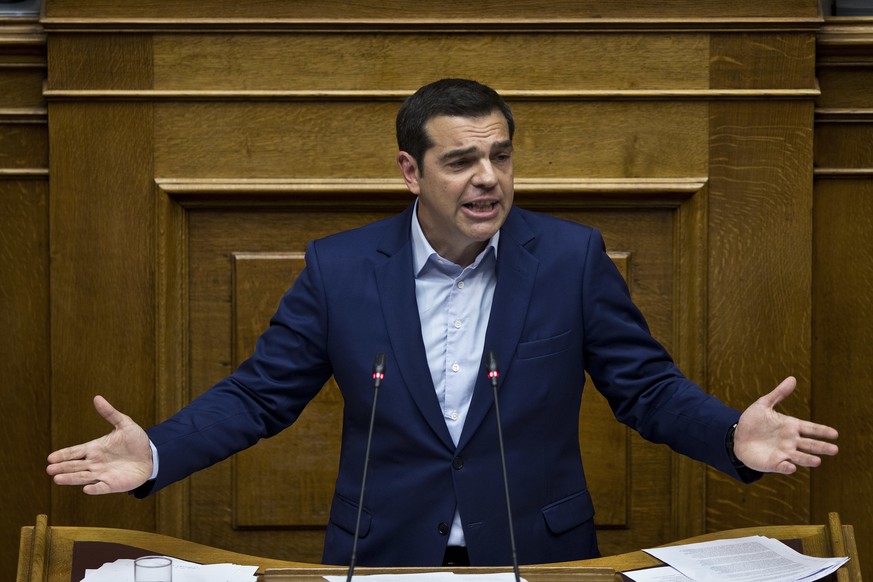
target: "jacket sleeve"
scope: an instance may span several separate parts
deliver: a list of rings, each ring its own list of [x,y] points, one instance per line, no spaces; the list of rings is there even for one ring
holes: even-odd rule
[[[596,229],[592,234],[585,261],[583,286],[584,354],[587,370],[597,388],[607,399],[618,420],[636,430],[649,441],[666,444],[677,452],[706,463],[735,478],[746,482],[760,478],[760,473],[747,470],[739,473],[728,457],[725,441],[729,428],[739,420],[740,412],[727,406],[685,377],[679,370],[663,346],[652,337],[642,314],[632,301],[626,284],[606,252],[602,237]]]

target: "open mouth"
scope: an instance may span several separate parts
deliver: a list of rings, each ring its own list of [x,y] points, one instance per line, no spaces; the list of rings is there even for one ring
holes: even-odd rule
[[[478,201],[464,204],[463,206],[475,212],[486,212],[490,211],[497,205],[497,201]]]

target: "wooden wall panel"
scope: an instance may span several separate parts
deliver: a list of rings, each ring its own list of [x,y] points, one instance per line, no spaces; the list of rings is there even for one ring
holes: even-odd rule
[[[0,177],[0,324],[4,330],[0,337],[0,374],[4,404],[0,426],[0,437],[7,444],[0,453],[0,461],[6,469],[0,477],[0,500],[3,504],[4,517],[0,526],[0,578],[13,579],[16,570],[19,529],[36,513],[51,510],[49,485],[44,472],[44,460],[51,445],[49,434],[49,410],[45,401],[49,379],[48,276],[48,191],[44,179]]]
[[[90,398],[99,393],[143,425],[155,421],[155,352],[154,273],[155,217],[151,179],[151,106],[147,104],[79,104],[49,103],[50,164],[50,218],[52,226],[51,297],[51,376],[52,444],[57,446],[82,442],[83,435],[101,436],[111,428],[94,410]],[[55,523],[94,524],[112,522],[123,528],[154,529],[153,500],[139,503],[125,495],[88,497],[77,488],[51,487]]]
[[[820,110],[815,129],[815,162],[817,167],[821,169],[841,171],[842,170],[857,172],[873,168],[873,113],[854,112],[829,119]]]
[[[870,91],[869,82],[869,65],[847,63],[818,67],[818,78],[823,87],[828,89],[823,91],[818,101],[818,105],[823,108],[846,108],[869,109],[870,102],[869,95]]]
[[[220,198],[212,196],[212,208],[199,208],[188,211],[187,239],[190,252],[189,290],[190,376],[191,398],[233,370],[233,344],[230,332],[234,326],[231,302],[233,283],[232,257],[236,253],[302,253],[308,240],[334,232],[339,224],[344,228],[362,225],[388,214],[365,212],[347,212],[340,216],[296,206],[285,212],[265,211],[240,212],[222,208]],[[191,539],[222,547],[243,547],[253,551],[263,550],[305,561],[320,561],[324,528],[272,529],[235,530],[234,507],[251,501],[233,499],[234,464],[246,466],[294,440],[295,448],[305,444],[297,439],[311,431],[312,424],[302,423],[276,438],[264,443],[263,450],[249,452],[246,457],[221,463],[190,478],[190,520],[188,524]],[[287,495],[287,484],[264,477],[261,492],[265,499],[276,499]],[[273,473],[279,477],[294,467],[288,464],[292,459],[284,453],[273,462],[284,468]],[[290,285],[294,272],[287,274],[286,287]],[[279,511],[286,503],[278,501]],[[274,297],[273,306],[278,305],[278,297]],[[266,285],[270,282],[265,278],[260,281]],[[312,416],[316,409],[304,413]]]
[[[844,522],[854,524],[864,575],[873,577],[873,511],[869,502],[873,489],[869,474],[869,461],[873,444],[870,434],[870,419],[873,406],[870,390],[873,380],[869,362],[873,354],[873,295],[869,292],[873,281],[873,91],[873,18],[829,18],[818,36],[818,73],[822,94],[815,111],[815,133],[813,317],[813,379],[815,388],[811,411],[817,420],[833,424],[841,430],[840,455],[832,461],[833,471],[812,473],[812,519],[821,519],[830,507],[839,506]]]
[[[315,33],[298,36],[290,44],[285,34],[240,35],[236,34],[159,35],[155,37],[155,90],[202,91],[206,89],[225,91],[373,91],[387,87],[413,90],[434,79],[435,63],[441,75],[481,79],[501,91],[517,89],[528,91],[647,89],[707,89],[708,36],[701,34],[649,35],[605,33],[483,32],[476,34],[428,33],[382,34],[374,32],[353,34]],[[516,57],[521,54],[536,67],[527,65]]]
[[[0,77],[0,108],[18,108],[30,106],[41,101],[41,87],[44,76],[44,69],[39,68],[30,70],[21,68],[15,69],[5,67],[3,73]]]
[[[710,51],[712,65],[710,69],[710,87],[717,88],[771,90],[777,88],[807,90],[814,86],[814,47],[815,37],[804,33],[772,33],[768,34],[739,32],[735,34],[712,35]],[[773,58],[773,52],[779,54],[780,58]]]
[[[0,579],[15,579],[20,527],[31,521],[36,513],[50,511],[50,483],[44,478],[44,459],[50,448],[50,411],[46,404],[49,380],[49,287],[48,152],[46,113],[41,93],[46,65],[44,36],[35,19],[0,16],[0,330],[0,394],[3,400],[0,436],[4,444],[0,449],[0,506],[4,509],[0,526]]]
[[[394,165],[393,118],[402,99],[419,84],[447,75],[475,75],[505,92],[520,122],[516,136],[518,204],[601,226],[610,249],[629,253],[632,290],[655,332],[690,376],[736,407],[744,407],[790,373],[800,377],[799,392],[785,407],[794,414],[809,416],[811,393],[812,140],[815,32],[820,24],[817,0],[769,3],[735,0],[726,3],[566,2],[502,2],[496,16],[453,0],[399,18],[392,4],[262,2],[244,7],[222,0],[196,4],[135,0],[121,5],[105,0],[48,0],[42,22],[48,32],[53,224],[52,307],[53,409],[71,411],[78,420],[55,428],[53,445],[77,442],[102,431],[90,407],[90,385],[107,386],[124,369],[126,383],[115,392],[144,423],[163,417],[231,371],[234,361],[234,301],[245,301],[233,290],[233,257],[253,253],[301,253],[307,240],[391,214],[409,203]],[[768,479],[747,489],[631,435],[627,516],[604,516],[601,546],[606,553],[629,550],[711,530],[761,523],[791,523],[809,520],[810,473]],[[79,492],[54,492],[53,513],[62,521],[89,524],[124,510],[125,527],[139,526],[249,553],[318,560],[319,533],[238,530],[233,495],[233,460],[193,476],[147,502],[83,499]]]
[[[840,454],[829,463],[833,470],[813,474],[812,510],[815,517],[823,515],[829,507],[840,506],[843,520],[854,523],[864,574],[873,573],[873,508],[868,501],[873,490],[869,477],[869,461],[873,455],[873,438],[870,434],[870,419],[873,412],[870,390],[873,380],[869,364],[873,355],[873,299],[869,290],[873,287],[873,179],[858,176],[853,178],[817,178],[815,189],[816,201],[814,313],[814,378],[817,398],[813,401],[813,413],[818,420],[832,423],[841,429]]]
[[[36,111],[25,109],[4,114],[0,113],[0,167],[10,175],[22,175],[26,174],[43,176],[47,174],[48,160],[48,148],[46,118],[44,110]]]
[[[810,415],[810,360],[812,188],[809,178],[812,156],[811,126],[813,103],[812,102],[726,103],[714,106],[711,121],[709,264],[708,385],[717,396],[741,409],[773,388],[785,377],[792,374],[798,378],[798,388],[780,409],[807,419]],[[751,487],[744,487],[710,469],[707,492],[707,526],[713,530],[753,523],[805,523],[809,518],[809,470],[801,470],[789,477],[772,475]]]
[[[161,178],[210,179],[230,179],[323,178],[336,176],[339,167],[342,177],[397,179],[395,159],[394,119],[401,100],[367,102],[326,99],[320,102],[294,101],[285,103],[259,102],[159,103],[156,107],[155,167]],[[546,94],[533,101],[509,101],[519,121],[515,140],[517,145],[516,173],[526,178],[565,178],[579,175],[588,178],[657,178],[706,176],[708,105],[697,102],[642,101],[630,106],[619,103],[578,101],[551,101]],[[664,149],[664,140],[673,145]]]
[[[151,89],[153,77],[151,35],[143,35],[114,33],[97,37],[91,36],[53,34],[49,49],[50,66],[47,82],[48,87],[62,87],[67,90],[78,90],[111,87],[116,90]]]

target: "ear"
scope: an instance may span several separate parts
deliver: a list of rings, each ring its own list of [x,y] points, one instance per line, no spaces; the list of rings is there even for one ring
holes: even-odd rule
[[[408,152],[400,151],[397,157],[397,162],[401,172],[402,176],[407,187],[410,192],[416,195],[420,194],[418,163]]]

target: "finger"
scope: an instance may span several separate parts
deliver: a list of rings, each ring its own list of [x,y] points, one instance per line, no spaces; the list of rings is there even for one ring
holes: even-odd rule
[[[122,423],[126,417],[126,416],[115,409],[104,397],[98,395],[93,398],[94,407],[97,411],[104,419],[115,427]]]
[[[791,461],[787,460],[783,460],[778,464],[774,470],[774,472],[787,475],[790,475],[796,472],[797,467]]]
[[[105,494],[114,493],[109,485],[102,481],[98,481],[84,486],[82,491],[86,494],[91,495],[101,495]]]
[[[774,408],[792,393],[796,387],[796,380],[793,376],[789,376],[782,381],[775,389],[760,398],[761,403],[770,408]]]
[[[797,466],[814,468],[820,466],[822,461],[819,456],[798,451],[795,454],[791,455],[791,462]]]
[[[796,448],[800,451],[816,455],[824,455],[833,456],[837,454],[839,450],[835,444],[813,439],[800,439]]]
[[[829,426],[806,421],[802,421],[800,424],[799,429],[800,434],[805,437],[813,437],[819,439],[836,440],[839,436],[837,430]]]
[[[81,472],[69,473],[64,473],[58,474],[53,477],[53,482],[58,485],[72,486],[93,484],[98,481],[90,471],[79,471]]]
[[[69,447],[52,452],[47,458],[47,461],[51,464],[61,463],[66,461],[84,459],[86,456],[86,450],[85,445],[74,445],[76,446]]]
[[[85,460],[71,460],[52,464],[46,468],[48,475],[72,474],[76,473],[89,472],[93,469],[94,465],[93,463]]]

